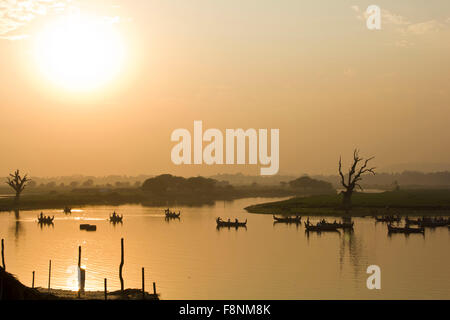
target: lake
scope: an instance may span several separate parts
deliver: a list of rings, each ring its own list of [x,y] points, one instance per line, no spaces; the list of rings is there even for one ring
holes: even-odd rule
[[[144,207],[139,205],[105,206],[87,206],[66,215],[60,210],[45,210],[44,214],[55,216],[54,226],[39,226],[35,218],[40,211],[21,211],[17,217],[14,212],[0,212],[0,237],[5,239],[5,254],[6,270],[14,274],[26,285],[31,286],[32,270],[36,272],[35,286],[47,287],[49,258],[52,262],[51,288],[77,289],[76,267],[78,262],[78,246],[82,245],[82,263],[86,268],[86,290],[103,290],[104,278],[108,279],[108,290],[119,290],[120,239],[124,237],[125,247],[124,279],[126,288],[141,288],[141,268],[145,266],[146,290],[150,292],[154,280],[162,299],[450,299],[450,232],[448,228],[426,229],[424,236],[419,234],[388,236],[386,224],[377,223],[371,218],[354,218],[354,232],[306,234],[303,226],[275,224],[271,215],[248,214],[243,208],[253,204],[284,199],[249,198],[232,201],[217,201],[214,205],[198,207],[176,207],[171,209],[181,210],[181,220],[165,221],[162,207]],[[369,265],[378,265],[381,269],[381,290],[368,290],[366,286],[367,275],[366,270]],[[248,220],[248,229],[216,229],[215,218],[219,216],[225,218]],[[106,220],[113,210],[124,216],[123,224],[114,226]],[[97,232],[89,232],[78,229],[81,223],[97,224]],[[311,221],[319,220],[310,216]]]

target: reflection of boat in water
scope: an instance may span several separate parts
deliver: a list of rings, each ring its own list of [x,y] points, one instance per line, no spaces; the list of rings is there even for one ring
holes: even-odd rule
[[[390,224],[388,226],[388,232],[391,233],[403,233],[407,234],[412,233],[424,233],[424,227],[412,228],[407,225],[404,227],[395,227]]]
[[[180,218],[181,212],[179,211],[178,213],[174,212],[171,212],[169,208],[167,209],[165,209],[165,215],[166,219],[176,218]]]
[[[123,221],[123,215],[120,215],[120,216],[114,211],[112,215],[110,215],[109,220],[111,222],[115,224],[116,223],[122,223]]]
[[[52,217],[48,216],[44,216],[42,212],[40,213],[42,214],[38,215],[38,223],[41,224],[53,224],[54,216]]]
[[[71,210],[73,209],[69,208],[71,207],[65,206],[63,210],[64,213],[67,214],[71,213]]]
[[[273,218],[275,222],[282,223],[294,223],[298,224],[301,223],[301,216],[297,216],[293,217],[289,216],[287,217],[277,217],[274,215],[273,214]]]
[[[242,227],[246,227],[247,222],[247,218],[245,221],[246,222],[239,222],[237,218],[234,222],[229,219],[227,220],[229,221],[224,221],[219,217],[216,219],[217,227],[236,227],[234,228]]]
[[[338,227],[336,224],[330,223],[319,222],[315,225],[311,224],[308,219],[308,221],[304,223],[306,231],[325,232],[329,231],[334,232],[338,231]]]

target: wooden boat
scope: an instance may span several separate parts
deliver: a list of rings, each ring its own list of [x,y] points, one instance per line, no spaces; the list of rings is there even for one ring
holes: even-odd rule
[[[84,230],[89,231],[96,231],[97,229],[96,225],[90,225]]]
[[[404,227],[395,227],[390,224],[388,224],[388,232],[391,233],[403,233],[407,234],[412,233],[424,233],[424,227],[414,228],[412,228],[407,225]]]
[[[429,227],[433,228],[437,227],[441,227],[449,225],[449,220],[447,219],[435,219],[431,220],[422,220],[419,222],[419,226],[424,227]]]
[[[38,223],[41,224],[52,224],[54,219],[54,215],[53,217],[47,216],[49,217],[45,216],[38,216]]]
[[[168,218],[179,218],[181,214],[181,212],[178,212],[178,213],[170,211],[169,207],[168,209],[165,209],[165,217]]]
[[[113,213],[109,218],[109,221],[113,223],[121,223],[123,220],[123,215],[120,215],[120,216],[114,212]]]
[[[297,216],[293,217],[289,216],[290,217],[277,217],[274,215],[273,214],[273,218],[275,222],[284,223],[301,223],[301,216]]]
[[[85,230],[91,225],[88,224],[80,224],[80,230]]]
[[[378,217],[376,216],[374,217],[377,222],[399,222],[401,221],[401,217],[399,216],[386,216]]]
[[[71,212],[72,209],[71,208],[66,206],[65,208],[64,206],[63,212],[66,214],[72,213]]]
[[[327,231],[338,231],[338,227],[336,225],[332,224],[324,224],[320,222],[315,225],[309,223],[309,221],[304,223],[306,231],[326,232]]]
[[[420,217],[418,220],[409,219],[407,216],[405,219],[405,223],[409,225],[419,225],[421,221]]]
[[[217,227],[234,227],[238,228],[239,227],[246,227],[247,222],[247,218],[245,221],[246,222],[232,221],[224,221],[220,219],[222,218],[218,218],[216,219]]]
[[[338,229],[353,229],[354,223],[355,222],[334,222],[332,223],[324,222],[319,223],[323,226],[323,225],[334,226]]]

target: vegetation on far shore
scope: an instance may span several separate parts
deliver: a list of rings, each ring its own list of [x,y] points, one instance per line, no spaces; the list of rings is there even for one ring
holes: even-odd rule
[[[43,209],[52,209],[68,207],[77,207],[89,205],[106,205],[139,204],[148,206],[185,205],[197,205],[212,204],[217,200],[230,200],[251,197],[282,197],[298,195],[325,193],[336,193],[331,184],[306,177],[302,177],[282,186],[268,186],[255,184],[239,186],[233,186],[225,182],[203,177],[182,178],[166,174],[147,179],[140,187],[114,188],[97,187],[93,186],[80,188],[55,187],[47,189],[36,189],[30,188],[20,196],[20,203],[13,197],[0,198],[0,211]]]
[[[378,193],[354,193],[352,199],[352,208],[347,214],[342,207],[342,194],[326,195],[318,195],[303,197],[295,197],[287,200],[254,205],[244,208],[251,213],[272,214],[291,215],[296,214],[342,216],[361,216],[379,214],[398,214],[419,215],[430,214],[434,215],[443,214],[448,215],[450,212],[450,189],[424,189],[420,190],[405,190],[389,191]]]

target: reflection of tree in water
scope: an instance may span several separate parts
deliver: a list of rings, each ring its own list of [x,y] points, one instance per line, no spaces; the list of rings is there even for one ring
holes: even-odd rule
[[[17,242],[22,232],[23,234],[23,228],[22,224],[20,220],[20,213],[19,209],[14,209],[15,221],[14,225],[11,229],[15,230],[14,231],[15,241],[17,245]]]
[[[339,252],[339,258],[340,270],[341,272],[345,262],[345,258],[348,256],[350,266],[354,267],[353,268],[355,279],[358,279],[359,274],[361,271],[365,272],[365,266],[368,266],[367,261],[367,257],[363,253],[364,246],[363,245],[362,237],[357,235],[353,230],[346,230],[341,236]]]

